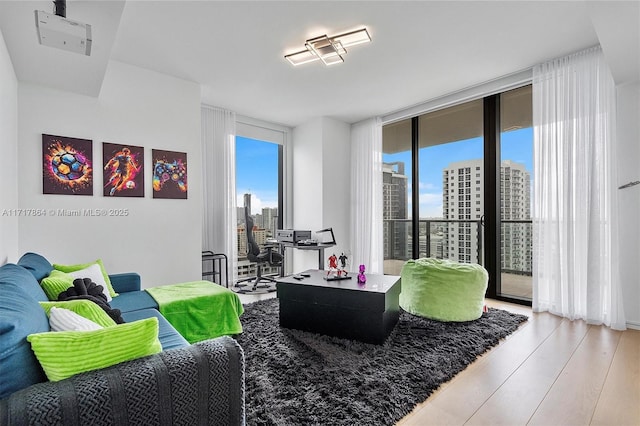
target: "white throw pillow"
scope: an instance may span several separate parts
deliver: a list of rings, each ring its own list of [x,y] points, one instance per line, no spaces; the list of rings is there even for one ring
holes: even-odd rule
[[[70,310],[62,308],[52,307],[49,313],[49,320],[51,331],[85,331],[98,330],[104,328],[94,322]]]
[[[90,278],[92,282],[103,287],[103,293],[107,298],[107,302],[110,302],[112,299],[111,295],[110,295],[99,264],[95,263],[90,266],[84,269],[73,272],[69,272],[68,274],[75,278]]]

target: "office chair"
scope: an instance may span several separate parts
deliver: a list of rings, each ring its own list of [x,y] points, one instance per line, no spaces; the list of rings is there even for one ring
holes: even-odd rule
[[[272,266],[282,266],[282,255],[277,252],[278,245],[265,245],[262,251],[255,240],[253,232],[254,222],[250,214],[248,206],[244,206],[247,244],[247,257],[249,261],[257,264],[256,278],[246,278],[238,281],[236,287],[244,287],[238,284],[249,281],[254,281],[252,291],[254,291],[259,287],[268,289],[268,285],[259,286],[260,282],[276,282],[274,278],[262,275],[262,265],[266,263]]]

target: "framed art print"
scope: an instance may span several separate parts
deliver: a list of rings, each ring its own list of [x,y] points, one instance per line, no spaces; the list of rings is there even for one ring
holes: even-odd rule
[[[152,149],[153,181],[153,198],[178,199],[187,199],[187,190],[188,186],[187,173],[187,153]]]
[[[103,142],[103,196],[126,197],[144,197],[144,151],[143,147]]]
[[[42,150],[43,162],[42,166],[43,186],[43,194],[78,195],[93,195],[92,140],[42,134]]]

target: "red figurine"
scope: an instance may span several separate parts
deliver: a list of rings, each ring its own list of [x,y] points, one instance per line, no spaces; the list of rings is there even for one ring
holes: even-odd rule
[[[332,272],[337,271],[337,260],[338,260],[334,253],[329,258],[329,269],[327,273],[327,275],[330,275]]]

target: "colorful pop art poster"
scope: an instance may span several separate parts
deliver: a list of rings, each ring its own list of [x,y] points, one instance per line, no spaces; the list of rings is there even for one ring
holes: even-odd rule
[[[103,195],[107,197],[144,197],[144,151],[143,147],[103,142]]]
[[[187,199],[187,154],[179,152],[152,149],[153,183],[153,198],[176,199]]]
[[[42,134],[42,141],[43,166],[42,170],[43,180],[43,194],[76,195],[93,195],[92,140]]]

